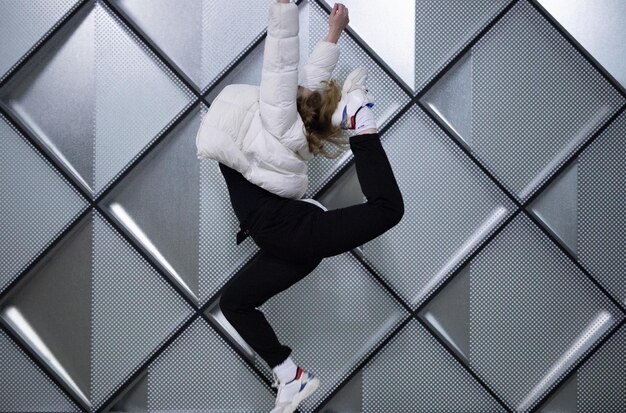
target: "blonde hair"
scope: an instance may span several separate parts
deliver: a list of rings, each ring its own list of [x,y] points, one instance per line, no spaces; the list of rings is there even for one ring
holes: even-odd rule
[[[298,97],[297,102],[298,111],[303,121],[305,128],[305,135],[309,145],[309,150],[316,155],[320,155],[332,159],[336,158],[344,152],[349,146],[349,138],[339,126],[332,125],[332,116],[341,98],[341,88],[336,80],[333,79],[321,82],[325,86],[321,89],[313,91],[306,97]],[[327,144],[332,144],[340,148],[336,153],[332,154],[327,151]]]

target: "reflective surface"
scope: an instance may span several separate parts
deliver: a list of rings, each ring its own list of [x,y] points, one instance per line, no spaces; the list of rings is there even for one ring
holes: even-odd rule
[[[298,364],[318,374],[322,387],[297,408],[302,412],[626,412],[624,366],[626,158],[626,96],[623,85],[623,4],[616,1],[504,0],[491,2],[414,0],[390,4],[349,0],[350,32],[339,36],[340,58],[332,77],[341,83],[355,67],[365,66],[382,142],[405,200],[405,215],[396,227],[356,249],[327,259],[299,283],[266,301],[261,308]],[[80,3],[73,1],[0,2],[0,137],[4,144],[0,159],[0,411],[119,412],[178,411],[270,411],[275,401],[271,371],[225,318],[218,307],[222,287],[259,252],[251,237],[236,246],[237,221],[225,182],[214,160],[197,160],[194,138],[208,105],[227,84],[260,84],[267,10],[272,1],[222,3],[202,0],[95,0]],[[309,162],[310,184],[305,198],[316,198],[330,210],[366,202],[349,146],[334,159],[317,156]],[[327,0],[301,0],[299,7],[300,65],[328,30]]]
[[[560,25],[614,78],[620,83],[626,91],[626,49],[624,42],[626,35],[626,26],[623,22],[626,18],[626,4],[619,0],[578,0],[574,2],[565,0],[538,0],[538,2],[556,21]]]
[[[522,201],[528,198],[554,171],[625,103],[626,99],[609,83],[528,2],[522,1],[515,4],[468,52],[472,57],[467,57],[435,84],[423,101],[432,113],[440,118],[463,143],[469,147],[479,160],[497,176],[508,189]],[[471,105],[467,104],[467,94],[471,95]]]

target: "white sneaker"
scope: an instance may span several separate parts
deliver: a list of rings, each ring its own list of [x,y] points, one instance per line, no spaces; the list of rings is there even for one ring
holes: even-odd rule
[[[372,97],[367,88],[366,83],[368,76],[368,72],[366,67],[359,67],[349,74],[344,82],[342,89],[342,97],[335,111],[332,116],[332,124],[340,127],[345,130],[356,129],[356,113],[361,107],[366,106],[373,107]]]
[[[309,372],[298,367],[296,377],[291,381],[287,383],[279,383],[277,376],[274,372],[274,383],[271,385],[278,388],[275,406],[270,413],[293,413],[301,401],[312,394],[319,386],[319,379],[315,376],[313,372]]]

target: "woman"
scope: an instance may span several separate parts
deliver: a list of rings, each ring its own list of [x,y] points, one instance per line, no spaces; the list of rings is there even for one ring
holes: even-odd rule
[[[274,412],[293,412],[301,401],[318,388],[319,380],[313,373],[297,366],[291,356],[291,348],[280,343],[272,328],[258,307],[271,297],[295,284],[318,266],[322,259],[349,251],[381,235],[399,222],[404,214],[403,200],[389,161],[381,144],[365,83],[367,75],[364,68],[355,69],[347,78],[341,91],[330,77],[339,56],[337,40],[349,21],[347,8],[339,3],[334,6],[329,18],[329,35],[316,45],[306,64],[298,74],[298,7],[287,0],[278,0],[270,8],[261,84],[259,88],[249,85],[228,85],[215,100],[203,121],[197,139],[199,158],[206,157],[217,160],[227,185],[232,205],[245,234],[249,234],[261,249],[255,258],[227,283],[220,298],[220,307],[224,315],[241,336],[271,367],[278,390]],[[341,144],[340,134],[349,129],[357,132],[347,139],[355,158],[356,171],[367,203],[328,211],[314,199],[300,199],[307,189],[307,161],[317,154],[328,156],[324,146],[329,142]]]

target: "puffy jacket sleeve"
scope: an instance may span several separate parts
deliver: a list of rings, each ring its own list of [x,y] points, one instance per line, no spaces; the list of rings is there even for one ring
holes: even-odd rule
[[[299,31],[298,6],[294,3],[274,3],[270,5],[264,52],[260,90],[259,105],[261,121],[264,129],[280,140],[284,138],[287,132],[291,132],[300,119],[296,104],[298,85],[299,46]],[[282,142],[289,147],[294,146],[295,143]]]
[[[311,90],[316,90],[324,87],[320,82],[329,80],[338,62],[340,54],[340,48],[338,44],[322,40],[317,42],[308,59],[305,65],[300,68],[298,84]]]

